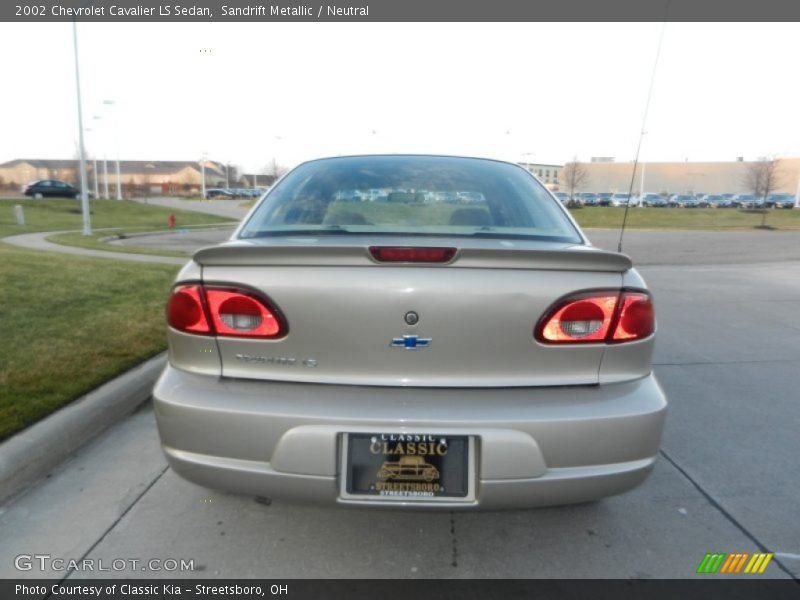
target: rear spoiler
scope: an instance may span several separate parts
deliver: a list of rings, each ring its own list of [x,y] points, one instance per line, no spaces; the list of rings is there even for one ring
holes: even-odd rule
[[[372,258],[367,245],[269,245],[232,242],[222,245],[201,249],[194,254],[194,261],[203,266],[375,266],[387,268],[409,267],[424,268],[443,267],[466,268],[492,268],[616,272],[624,272],[632,268],[632,263],[628,255],[600,250],[590,246],[574,245],[556,249],[548,248],[460,247],[452,261],[443,264],[405,263],[379,263]]]

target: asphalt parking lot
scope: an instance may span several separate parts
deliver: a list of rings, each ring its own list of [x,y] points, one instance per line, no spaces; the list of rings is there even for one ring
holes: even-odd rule
[[[21,553],[92,559],[194,559],[194,572],[145,572],[131,568],[110,575],[133,577],[185,576],[190,577],[546,577],[691,578],[706,552],[776,552],[764,577],[800,577],[800,520],[797,511],[800,483],[797,459],[800,454],[798,376],[800,323],[796,317],[800,291],[799,234],[767,233],[627,232],[627,246],[656,295],[659,332],[654,368],[671,402],[661,457],[650,479],[636,491],[593,504],[512,512],[476,513],[369,511],[276,503],[266,505],[249,498],[207,490],[185,482],[168,469],[159,449],[152,411],[147,405],[94,441],[22,497],[0,509],[0,577],[39,577],[41,571],[15,571],[13,558]],[[615,247],[614,232],[588,232],[599,246]]]

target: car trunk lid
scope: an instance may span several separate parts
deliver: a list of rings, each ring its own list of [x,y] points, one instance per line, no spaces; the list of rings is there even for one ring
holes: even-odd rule
[[[632,265],[625,255],[601,251],[590,246],[521,240],[426,238],[384,236],[342,237],[311,236],[237,241],[197,252],[194,260],[201,265],[204,283],[253,287],[273,301],[288,321],[288,335],[277,340],[218,337],[223,376],[286,381],[389,386],[496,387],[596,384],[604,345],[548,346],[536,342],[532,332],[538,320],[557,299],[579,290],[620,288],[623,274]],[[456,247],[456,255],[445,264],[377,262],[369,250],[373,247]]]

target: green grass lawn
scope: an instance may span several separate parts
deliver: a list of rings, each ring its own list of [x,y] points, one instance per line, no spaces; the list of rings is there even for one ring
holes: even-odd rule
[[[171,282],[178,268],[170,265],[141,264],[19,249],[0,243],[0,333],[3,342],[0,346],[0,441],[24,428],[113,377],[165,349],[164,305]]]
[[[173,210],[154,205],[143,204],[131,201],[103,200],[93,200],[89,202],[93,231],[108,228],[123,228],[118,231],[101,232],[95,231],[102,236],[121,232],[146,230],[151,231],[169,228],[167,220],[170,213],[175,213],[177,227],[211,224],[231,221],[222,217],[189,211]],[[69,230],[82,230],[82,219],[79,200],[55,199],[34,200],[30,199],[0,199],[0,237],[31,232]],[[17,225],[14,216],[14,207],[22,204],[26,222],[25,226]]]
[[[755,212],[749,212],[737,209],[691,209],[669,208],[629,208],[626,227],[642,229],[732,230],[737,229],[752,229],[761,226],[762,214]],[[619,228],[622,223],[624,208],[600,207],[584,207],[570,211],[582,228]],[[800,230],[800,210],[777,209],[768,211],[766,225],[775,229],[786,230]]]
[[[169,288],[178,267],[169,265],[141,264],[19,249],[0,243],[0,370],[0,440],[26,427],[108,380],[165,349],[164,307]],[[29,232],[80,229],[82,224],[78,200],[0,200],[0,237]],[[93,228],[119,227],[115,232],[166,228],[168,214],[175,211],[178,226],[210,224],[225,221],[219,217],[123,201],[97,201],[91,203]],[[95,239],[113,232],[96,232],[94,237],[63,240],[82,246],[107,248]],[[13,211],[14,204],[24,205],[26,226],[16,226]]]

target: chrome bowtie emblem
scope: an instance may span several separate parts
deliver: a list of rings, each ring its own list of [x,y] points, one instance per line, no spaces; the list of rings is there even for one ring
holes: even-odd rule
[[[401,337],[393,338],[391,342],[391,346],[412,350],[427,347],[431,344],[432,338],[423,338],[416,335],[405,335]]]

